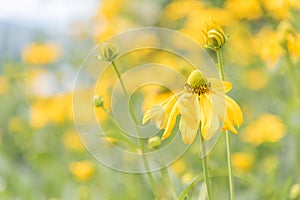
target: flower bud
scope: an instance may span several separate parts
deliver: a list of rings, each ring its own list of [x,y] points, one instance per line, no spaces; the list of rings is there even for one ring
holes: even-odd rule
[[[119,49],[117,47],[110,43],[106,42],[102,44],[99,48],[99,56],[98,58],[102,60],[110,62],[114,60],[118,55],[119,53]]]
[[[95,96],[94,99],[94,103],[95,107],[102,107],[104,102],[104,97],[102,96]]]
[[[148,145],[149,149],[154,149],[159,147],[161,143],[161,141],[160,137],[156,136],[155,136],[153,137],[152,137],[148,139]]]
[[[205,46],[206,48],[210,48],[214,50],[217,50],[221,48],[229,38],[224,32],[220,25],[216,23],[213,19],[209,19],[211,20],[205,23],[205,30],[202,31],[204,35],[204,40]]]

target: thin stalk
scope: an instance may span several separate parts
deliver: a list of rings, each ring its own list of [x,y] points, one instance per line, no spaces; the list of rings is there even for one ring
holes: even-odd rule
[[[138,136],[138,144],[141,150],[142,154],[142,158],[144,166],[147,172],[146,173],[148,179],[152,188],[154,194],[156,198],[159,198],[159,194],[157,188],[156,188],[154,179],[152,174],[150,171],[149,164],[147,158],[144,153],[145,152],[141,139],[141,135],[139,127],[137,125],[137,120],[136,116],[134,112],[134,108],[129,95],[126,89],[125,85],[123,81],[120,73],[114,61],[112,61],[112,65],[117,75],[121,85],[122,89],[125,94],[126,98],[128,99],[129,105],[129,111],[133,119]]]
[[[227,159],[228,171],[229,183],[230,195],[230,199],[233,200],[235,199],[234,186],[234,182],[232,173],[231,160],[231,154],[230,135],[228,131],[226,129],[225,133],[226,137],[226,141]],[[221,51],[221,49],[220,49],[216,51],[217,55],[217,59],[218,63],[217,63],[219,71],[219,75],[223,82],[225,80],[224,76],[223,63]]]
[[[208,200],[212,200],[212,192],[211,183],[208,170],[207,157],[205,150],[205,145],[203,141],[204,140],[202,136],[200,136],[200,144],[202,145],[200,145],[202,149],[202,151],[201,151],[203,155],[206,155],[202,157],[202,164],[204,176],[204,178],[206,186]]]
[[[295,71],[295,67],[293,63],[291,58],[290,53],[286,45],[285,44],[286,55],[286,59],[288,63],[289,72],[290,72],[289,74],[291,78],[292,82],[293,92],[293,106],[296,106],[297,105],[299,93],[298,92],[298,85]]]
[[[178,198],[172,182],[169,175],[168,170],[167,168],[162,168],[161,171],[162,174],[167,183],[170,187],[172,195],[174,200],[178,200]]]

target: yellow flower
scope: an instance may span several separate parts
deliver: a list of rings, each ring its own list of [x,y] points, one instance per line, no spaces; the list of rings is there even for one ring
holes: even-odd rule
[[[22,53],[22,57],[25,62],[34,65],[41,65],[50,63],[54,61],[59,57],[60,51],[59,47],[55,44],[47,43],[49,44],[31,44],[28,46],[26,46]]]
[[[242,138],[244,141],[257,145],[259,145],[266,142],[275,142],[281,139],[285,134],[285,127],[281,120],[278,116],[270,114],[265,114],[261,116],[256,120],[256,121],[252,123],[247,127],[246,128]]]
[[[68,120],[72,119],[73,116],[72,111],[72,96],[69,94],[59,94],[48,98],[38,98],[33,102],[32,103],[30,107],[30,125],[34,128],[40,128],[44,127],[47,123],[56,124],[61,124],[67,121]]]
[[[84,181],[89,180],[94,173],[95,171],[95,167],[93,163],[89,161],[85,160],[81,161],[75,162],[73,162],[69,165],[69,169],[73,175],[74,175],[76,179],[80,181]]]
[[[234,153],[232,156],[232,165],[237,168],[241,170],[248,171],[253,166],[254,158],[251,154],[245,153],[241,153],[242,152],[238,153]]]
[[[176,122],[177,115],[181,114],[181,119],[179,123],[179,128],[181,132],[183,142],[187,144],[192,143],[196,135],[199,125],[200,127],[201,133],[204,139],[208,140],[216,133],[219,128],[219,123],[223,121],[223,130],[228,129],[234,133],[238,133],[234,126],[235,124],[239,127],[243,120],[242,113],[237,103],[233,99],[223,94],[230,90],[232,86],[230,82],[221,81],[217,79],[203,77],[202,72],[198,70],[194,70],[189,76],[184,90],[170,97],[160,104],[154,106],[145,112],[143,120],[143,124],[150,119],[153,119],[157,127],[165,130],[162,137],[162,140],[169,137]]]
[[[8,88],[8,83],[7,79],[3,76],[0,76],[0,95],[2,95],[6,93]]]
[[[300,34],[296,33],[296,34],[292,36],[292,35],[289,36],[288,41],[287,47],[289,52],[294,57],[299,59],[300,57],[300,47],[299,49],[300,43]]]
[[[171,166],[171,167],[172,170],[175,174],[180,175],[186,171],[187,165],[186,167],[186,163],[183,159],[179,159],[175,161]]]
[[[300,4],[299,1],[295,0],[262,0],[261,2],[268,14],[275,18],[280,19],[287,19],[292,17],[291,13],[290,12],[291,9],[299,9]]]
[[[62,140],[64,144],[68,149],[80,152],[84,151],[84,147],[82,143],[78,134],[79,133],[77,133],[73,131],[68,131],[63,135]]]
[[[209,20],[209,21],[205,23],[205,29],[202,31],[204,35],[204,43],[206,48],[210,48],[214,50],[217,50],[221,48],[225,43],[228,39],[228,37],[225,33],[221,27],[217,22],[212,19]]]
[[[248,88],[252,89],[253,90],[258,90],[264,87],[266,84],[268,80],[268,78],[266,74],[261,70],[257,69],[253,69],[248,71],[244,78],[245,81],[244,82]]]
[[[279,61],[284,52],[280,43],[277,32],[273,31],[270,27],[265,27],[260,30],[260,31],[257,36],[253,39],[254,51],[258,52],[258,53],[261,58],[266,64],[266,65],[269,69],[273,69]]]
[[[260,18],[262,15],[262,11],[259,0],[246,0],[248,1],[240,0],[226,0],[225,6],[235,14],[238,19],[246,18],[247,19],[252,20]]]

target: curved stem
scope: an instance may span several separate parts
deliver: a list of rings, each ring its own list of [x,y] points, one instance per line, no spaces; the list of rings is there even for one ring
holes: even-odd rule
[[[228,131],[226,129],[225,133],[226,137],[226,141],[227,159],[228,171],[229,183],[230,195],[230,199],[233,200],[235,199],[234,188],[234,182],[232,173],[231,160],[230,140],[230,136]],[[223,82],[225,80],[224,76],[223,63],[221,51],[221,49],[220,49],[216,51],[217,55],[217,57],[218,63],[217,63],[219,71],[219,75]]]
[[[200,140],[202,151],[201,151],[203,155],[204,155],[206,156],[201,156],[202,158],[202,164],[204,176],[205,184],[206,184],[207,196],[208,200],[212,200],[212,194],[211,183],[208,171],[207,157],[206,154],[205,145],[203,141],[204,140],[201,134],[200,136]]]
[[[114,61],[112,61],[112,65],[117,75],[121,85],[123,91],[129,103],[129,111],[133,119],[138,136],[138,144],[141,150],[142,154],[142,158],[144,166],[147,172],[146,173],[154,194],[156,198],[159,198],[159,194],[157,188],[156,188],[154,179],[152,174],[150,171],[149,164],[147,158],[144,153],[145,152],[144,147],[140,138],[141,138],[141,133],[139,128],[137,124],[137,119],[134,110],[134,108],[129,95],[126,89],[125,85],[123,81],[120,73]]]

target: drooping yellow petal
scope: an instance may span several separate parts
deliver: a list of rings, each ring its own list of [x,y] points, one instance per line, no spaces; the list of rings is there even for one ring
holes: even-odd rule
[[[200,112],[201,128],[201,133],[204,139],[209,139],[209,137],[208,136],[212,134],[210,132],[209,134],[212,118],[213,114],[213,110],[210,98],[210,96],[206,94],[204,94],[200,96],[199,104],[200,108]]]
[[[176,102],[174,106],[173,106],[169,115],[167,119],[167,123],[165,129],[165,130],[162,136],[162,140],[167,139],[165,138],[169,137],[176,122],[176,118],[179,113],[179,111],[178,102]]]
[[[191,144],[193,142],[198,130],[200,121],[200,112],[199,107],[198,98],[195,94],[188,93],[184,95],[179,99],[179,104],[181,115],[181,119],[179,124],[179,128],[181,132],[183,141],[187,144]]]
[[[143,116],[142,124],[146,123],[149,119],[152,119],[155,123],[157,128],[161,129],[166,127],[167,121],[172,108],[177,100],[177,95],[178,95],[182,94],[180,93],[176,95],[173,95],[166,100],[160,104],[152,106],[151,108],[144,113],[144,118]]]
[[[215,94],[211,94],[211,99],[214,112],[218,117],[220,121],[224,121],[226,111],[225,98],[225,94],[221,93],[217,93]]]
[[[232,84],[230,82],[224,81],[218,79],[212,78],[208,78],[208,80],[211,85],[210,91],[213,93],[225,93],[229,92],[232,88]]]
[[[183,142],[186,144],[191,144],[194,140],[197,134],[198,127],[195,129],[194,129],[189,126],[188,127],[187,121],[182,118],[181,119],[179,123],[179,128],[181,132]]]
[[[164,109],[166,114],[164,119],[162,123],[161,122],[161,127],[159,128],[163,129],[167,129],[166,128],[168,121],[168,119],[171,113],[172,109],[175,105],[178,99],[181,95],[184,92],[181,92],[175,95],[173,95],[173,98],[170,98],[169,101],[163,102],[162,105]]]
[[[150,108],[152,109],[147,110],[144,114],[143,121],[142,119],[142,124],[145,124],[149,119],[153,119],[154,120],[157,127],[158,128],[162,127],[161,126],[161,122],[162,123],[165,117],[165,111],[161,105],[155,105]]]
[[[186,121],[187,125],[194,129],[198,128],[199,127],[200,117],[200,113],[198,99],[197,95],[190,93],[186,93],[188,94],[185,94],[178,100],[180,109],[181,117]]]
[[[238,128],[242,123],[243,121],[243,116],[240,108],[238,104],[232,99],[226,95],[225,96],[226,114],[223,130],[229,129],[231,131],[236,134],[238,133],[236,129],[235,130],[234,125],[237,125]]]

